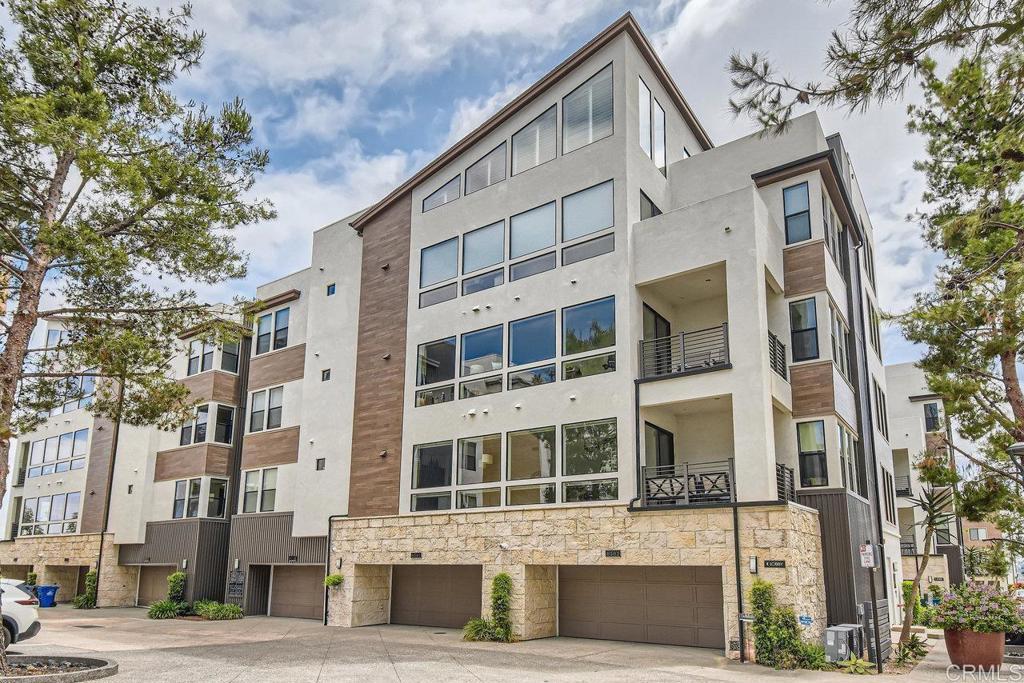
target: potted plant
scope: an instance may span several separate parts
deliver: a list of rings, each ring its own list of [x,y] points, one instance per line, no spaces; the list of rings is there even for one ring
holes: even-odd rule
[[[1019,602],[1009,595],[993,589],[968,584],[956,588],[934,607],[931,620],[933,625],[944,630],[944,637],[951,663],[958,667],[972,666],[984,671],[998,671],[1002,663],[1005,646],[1005,633],[1020,630],[1022,623]]]

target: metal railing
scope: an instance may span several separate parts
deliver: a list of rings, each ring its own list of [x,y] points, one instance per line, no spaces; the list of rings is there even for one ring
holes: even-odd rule
[[[907,497],[912,495],[910,475],[896,475],[894,478],[894,487],[897,496]]]
[[[768,345],[770,366],[779,376],[788,381],[786,347],[775,334],[769,331],[768,334]]]
[[[691,332],[683,332],[670,336],[640,341],[640,367],[641,379],[721,368],[729,364],[728,323],[723,323],[719,326]]]
[[[778,499],[796,502],[795,483],[795,476],[793,468],[780,463],[776,463],[776,472]]]
[[[641,471],[643,488],[640,494],[643,506],[652,505],[680,506],[735,502],[733,459],[719,461],[703,463],[685,463],[663,466],[643,466]]]
[[[912,556],[917,554],[916,541],[912,540],[902,540],[901,538],[900,547],[901,555],[906,556]]]

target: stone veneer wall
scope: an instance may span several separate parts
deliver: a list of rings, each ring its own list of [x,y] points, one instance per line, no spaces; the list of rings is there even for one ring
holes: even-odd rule
[[[949,577],[948,561],[945,555],[939,554],[931,554],[929,558],[925,573],[922,580],[921,590],[926,592],[931,585],[935,585],[942,589],[944,593],[949,592],[952,588]],[[906,581],[912,581],[917,573],[918,566],[923,559],[922,555],[905,556],[901,557],[903,576]]]
[[[483,566],[482,603],[485,615],[489,610],[490,582],[498,572],[508,572],[513,580],[512,619],[517,636],[523,640],[557,635],[557,565],[655,565],[714,566],[722,568],[727,638],[732,656],[738,656],[738,614],[732,508],[698,508],[637,512],[615,505],[339,519],[331,527],[331,564],[346,577],[343,585],[331,593],[329,624],[354,627],[388,622],[391,564],[479,564]],[[754,576],[746,569],[749,555],[759,556],[759,577],[775,584],[780,601],[814,620],[805,631],[807,637],[820,640],[826,620],[820,530],[817,511],[794,503],[739,508],[741,576],[745,602]],[[765,568],[763,560],[785,560],[785,568]],[[621,550],[621,558],[606,558],[605,549]],[[410,559],[413,551],[423,553],[420,559]]]
[[[103,565],[99,573],[99,580],[97,590],[97,607],[130,607],[136,604],[137,593],[140,570],[140,566],[123,566],[118,564],[118,546],[114,543],[114,534],[106,534],[103,543]]]

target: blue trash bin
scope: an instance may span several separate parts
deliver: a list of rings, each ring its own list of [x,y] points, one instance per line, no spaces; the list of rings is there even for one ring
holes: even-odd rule
[[[59,588],[57,585],[38,585],[36,588],[36,592],[39,602],[39,606],[42,608],[50,608],[56,606],[55,596]]]

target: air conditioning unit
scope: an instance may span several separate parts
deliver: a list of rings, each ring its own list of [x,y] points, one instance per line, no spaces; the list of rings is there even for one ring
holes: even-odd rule
[[[851,644],[851,652],[858,657],[863,657],[866,644],[863,627],[859,624],[855,623],[846,623],[844,624],[839,624],[840,627],[847,627],[851,629],[853,633],[853,640]]]
[[[827,662],[838,662],[846,660],[850,658],[851,652],[855,652],[854,648],[855,640],[854,630],[848,626],[829,626],[825,632],[825,657]]]

